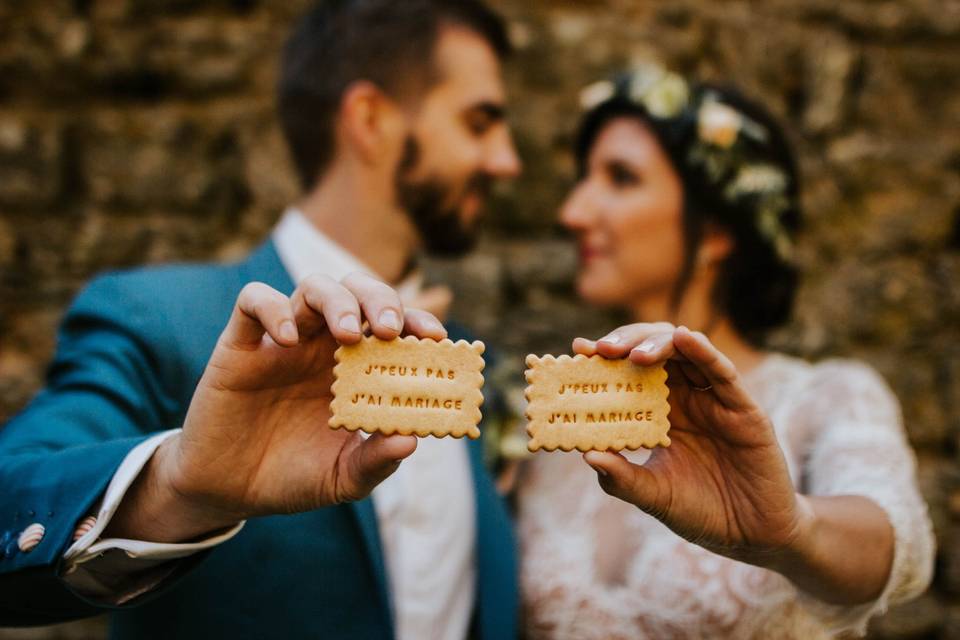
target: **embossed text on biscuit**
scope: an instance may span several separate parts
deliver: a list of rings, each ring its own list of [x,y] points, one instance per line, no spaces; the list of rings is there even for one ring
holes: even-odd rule
[[[616,450],[669,445],[669,408],[664,366],[641,367],[626,360],[610,360],[597,356],[531,356],[527,358],[527,409],[529,450]]]
[[[483,353],[484,347],[481,342],[420,340],[413,336],[386,342],[373,337],[364,337],[357,345],[341,346],[336,353],[335,381],[333,387],[331,427],[374,432],[463,437],[476,438],[480,436],[478,425],[481,418]]]

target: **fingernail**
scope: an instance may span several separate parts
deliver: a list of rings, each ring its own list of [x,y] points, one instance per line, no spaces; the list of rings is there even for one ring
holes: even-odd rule
[[[279,334],[282,339],[289,342],[297,341],[298,337],[296,327],[292,321],[288,320],[281,323],[279,330]]]
[[[380,324],[396,331],[401,331],[402,327],[398,313],[392,309],[387,309],[380,314],[378,319]]]
[[[609,344],[615,344],[619,343],[621,339],[619,335],[612,333],[600,339],[599,341],[605,342]]]
[[[345,331],[356,334],[361,333],[361,328],[359,320],[354,314],[347,314],[340,319],[338,324],[339,328]]]
[[[640,344],[634,347],[633,351],[644,353],[648,354],[655,350],[657,346],[653,340],[647,339]]]
[[[424,329],[430,331],[443,332],[444,330],[443,326],[437,321],[430,319],[424,319]]]

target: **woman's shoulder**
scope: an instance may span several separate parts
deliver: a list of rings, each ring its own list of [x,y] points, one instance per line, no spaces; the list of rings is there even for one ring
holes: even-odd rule
[[[830,386],[840,392],[854,391],[856,390],[893,395],[891,390],[886,381],[876,368],[864,361],[858,359],[843,357],[833,357],[818,361],[810,365],[813,381],[820,387]]]
[[[875,368],[862,360],[846,357],[833,357],[816,360],[812,360],[781,352],[769,352],[756,370],[763,378],[783,378],[802,379],[811,384],[825,383],[862,384],[887,387],[885,380]]]
[[[781,353],[772,353],[764,365],[776,376],[790,377],[794,381],[793,397],[798,403],[831,406],[838,410],[844,407],[867,405],[875,409],[884,408],[893,411],[898,410],[899,406],[895,395],[882,375],[871,365],[861,360],[847,357],[833,357],[812,361]]]

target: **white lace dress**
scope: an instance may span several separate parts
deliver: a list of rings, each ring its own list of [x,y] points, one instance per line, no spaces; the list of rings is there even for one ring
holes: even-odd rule
[[[886,511],[895,531],[895,553],[890,579],[878,601],[858,606],[831,606],[803,593],[777,573],[721,557],[684,540],[635,507],[606,495],[598,486],[595,472],[583,462],[580,453],[540,453],[528,464],[519,481],[518,496],[526,638],[603,639],[636,638],[825,638],[842,631],[864,632],[868,619],[892,604],[914,597],[925,589],[932,575],[934,544],[929,518],[915,481],[915,458],[905,438],[898,402],[880,377],[869,367],[852,361],[834,360],[815,365],[782,355],[770,355],[744,378],[748,388],[773,421],[795,484],[802,493],[819,496],[856,494],[871,498]],[[634,462],[643,462],[649,453],[642,451],[627,454]]]

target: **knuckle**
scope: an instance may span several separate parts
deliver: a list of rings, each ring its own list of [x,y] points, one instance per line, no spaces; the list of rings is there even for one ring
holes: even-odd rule
[[[238,297],[246,299],[249,298],[255,298],[262,295],[267,287],[264,283],[253,281],[255,282],[250,282],[243,286]]]
[[[301,286],[306,291],[315,291],[320,292],[329,289],[330,284],[334,282],[330,277],[324,274],[315,273],[306,277],[303,281]]]
[[[387,298],[392,302],[394,297],[398,302],[399,298],[393,288],[382,282],[376,280],[372,280],[370,287],[371,292],[378,297]]]
[[[409,318],[424,321],[437,321],[437,318],[430,312],[426,310],[415,308],[407,308],[405,311],[405,315]]]
[[[341,284],[348,287],[355,286],[363,287],[369,285],[370,281],[375,281],[372,277],[361,271],[354,271],[341,278]]]

